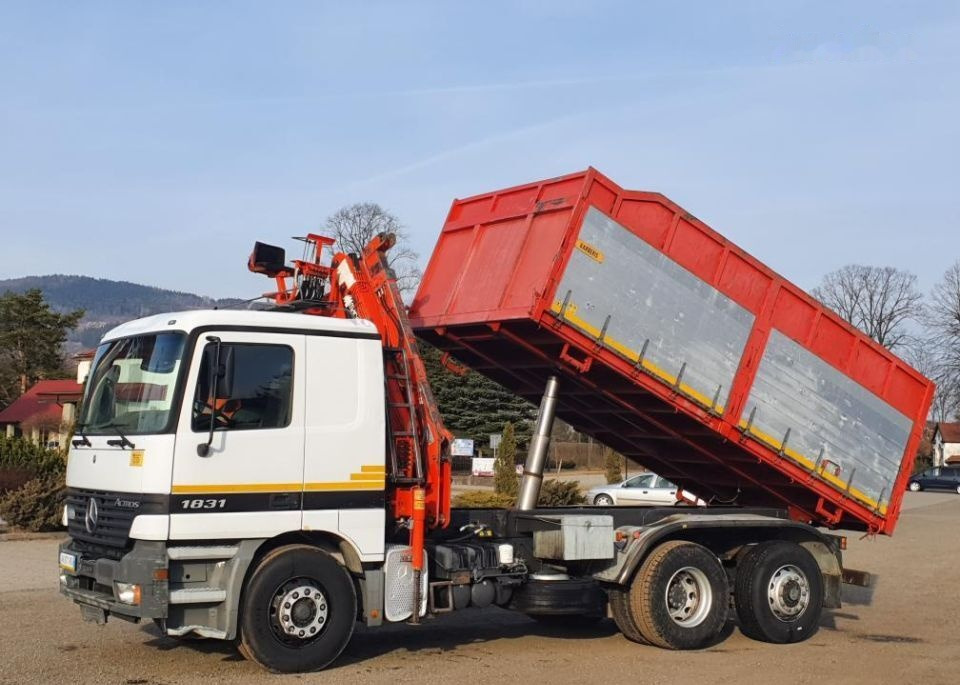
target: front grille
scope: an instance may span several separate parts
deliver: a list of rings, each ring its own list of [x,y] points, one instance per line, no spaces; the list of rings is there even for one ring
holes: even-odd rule
[[[100,547],[119,548],[126,548],[129,542],[129,534],[133,520],[141,512],[137,509],[123,508],[116,505],[118,497],[129,498],[128,494],[70,488],[67,493],[66,504],[73,507],[75,515],[68,523],[68,534],[75,540]],[[88,507],[92,497],[97,502],[97,519],[95,527],[88,531],[86,524]]]

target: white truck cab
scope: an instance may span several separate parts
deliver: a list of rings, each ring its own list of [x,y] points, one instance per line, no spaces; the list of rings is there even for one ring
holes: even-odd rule
[[[68,461],[65,521],[72,539],[61,548],[62,586],[96,619],[111,613],[158,619],[168,633],[198,632],[213,637],[234,637],[236,610],[211,622],[200,617],[229,592],[223,579],[211,578],[211,572],[252,555],[257,542],[303,531],[326,535],[332,548],[351,565],[383,561],[385,549],[385,429],[382,349],[378,333],[370,322],[264,311],[207,310],[170,313],[134,320],[110,331],[97,349]],[[136,587],[136,606],[124,604],[115,583]],[[147,586],[169,592],[169,597],[145,596]],[[167,568],[168,583],[152,583],[161,578]]]

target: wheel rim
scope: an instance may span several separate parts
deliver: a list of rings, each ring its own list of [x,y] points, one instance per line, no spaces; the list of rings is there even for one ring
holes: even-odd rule
[[[603,495],[599,495],[595,500],[595,505],[608,505],[612,504],[612,500],[609,496]]]
[[[707,618],[713,603],[713,591],[706,574],[699,568],[688,566],[675,571],[666,586],[665,599],[668,614],[675,623],[686,628],[691,628],[697,626]]]
[[[913,482],[914,483],[910,483],[909,488],[911,491],[915,492],[919,491],[920,487],[919,483]]]
[[[287,581],[276,589],[270,607],[270,627],[275,636],[287,645],[302,646],[319,637],[328,623],[329,615],[329,604],[321,588],[314,580],[307,578],[298,578]]]
[[[808,579],[802,570],[793,565],[784,565],[777,569],[772,575],[768,584],[767,597],[768,603],[772,612],[776,618],[783,622],[792,622],[798,620],[810,605],[810,588]]]

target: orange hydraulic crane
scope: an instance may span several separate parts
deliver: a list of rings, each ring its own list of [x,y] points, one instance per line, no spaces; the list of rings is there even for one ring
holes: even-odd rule
[[[360,255],[334,252],[328,266],[323,263],[326,252],[333,252],[334,239],[309,233],[303,240],[307,247],[304,258],[286,265],[284,249],[257,242],[249,261],[249,270],[275,278],[278,290],[267,295],[280,307],[294,309],[307,314],[340,318],[362,318],[372,322],[380,334],[383,346],[388,446],[388,496],[395,519],[409,526],[413,568],[418,572],[422,564],[425,528],[445,527],[449,521],[451,472],[449,449],[452,436],[444,426],[426,376],[426,371],[393,273],[387,264],[386,253],[396,243],[394,234],[379,234],[368,243]]]

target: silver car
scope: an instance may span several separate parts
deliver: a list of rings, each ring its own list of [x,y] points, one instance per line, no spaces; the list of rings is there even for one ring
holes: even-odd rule
[[[633,476],[621,482],[592,488],[586,494],[587,503],[601,506],[622,505],[647,505],[670,506],[678,504],[678,486],[654,473],[647,472]],[[682,498],[689,504],[703,505],[704,503],[689,492],[679,490]]]

